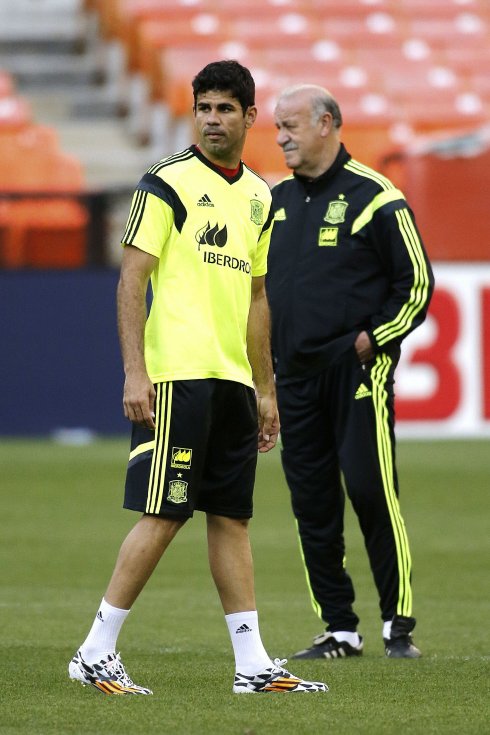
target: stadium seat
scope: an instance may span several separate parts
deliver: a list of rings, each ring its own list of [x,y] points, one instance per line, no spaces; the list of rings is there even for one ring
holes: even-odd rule
[[[471,13],[460,13],[447,18],[433,17],[415,17],[407,21],[406,32],[407,37],[424,39],[432,48],[440,48],[444,49],[454,47],[475,49],[480,48],[484,49],[489,47],[490,35],[487,21],[479,15]]]
[[[32,126],[14,134],[0,135],[0,265],[5,268],[33,267],[54,268],[80,267],[86,263],[86,232],[88,216],[85,206],[76,200],[76,195],[84,192],[83,172],[79,161],[59,151],[55,132],[43,126]]]
[[[473,13],[479,15],[485,14],[486,0],[398,0],[396,12],[402,17],[421,18],[427,17],[434,18],[450,18],[461,13]]]
[[[388,144],[409,139],[418,131],[434,131],[461,126],[465,128],[480,124],[489,115],[490,77],[490,4],[485,0],[307,0],[223,0],[218,4],[209,0],[89,0],[98,9],[105,34],[126,44],[132,94],[129,108],[138,119],[133,129],[143,131],[141,138],[158,142],[164,154],[172,149],[175,140],[186,145],[191,135],[190,112],[192,107],[191,80],[198,69],[216,58],[235,58],[251,68],[257,83],[259,114],[254,134],[247,149],[252,161],[265,166],[268,172],[281,172],[282,155],[275,142],[272,109],[279,90],[292,83],[313,82],[328,87],[338,98],[344,114],[344,137],[352,153],[374,167]]]
[[[19,96],[15,94],[0,96],[0,132],[11,130],[20,130],[29,124],[32,120],[32,115],[31,106],[25,98]]]
[[[420,89],[415,97],[406,97],[400,101],[405,121],[410,124],[419,132],[438,131],[462,128],[471,128],[479,125],[489,118],[488,103],[476,93],[460,91],[454,92],[449,89],[431,89],[423,93]]]

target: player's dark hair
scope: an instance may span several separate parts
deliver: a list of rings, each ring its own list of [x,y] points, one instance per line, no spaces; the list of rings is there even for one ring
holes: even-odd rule
[[[205,66],[195,77],[192,82],[194,102],[194,108],[195,110],[198,95],[213,90],[224,92],[228,92],[239,101],[243,111],[245,113],[247,108],[255,104],[255,84],[252,76],[249,70],[238,62],[233,60],[221,60],[223,61],[212,62]]]

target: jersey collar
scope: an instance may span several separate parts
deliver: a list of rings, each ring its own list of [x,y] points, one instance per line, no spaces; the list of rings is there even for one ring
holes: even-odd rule
[[[239,166],[237,172],[234,176],[229,176],[222,171],[218,166],[214,164],[201,152],[197,146],[193,144],[190,147],[190,149],[197,158],[205,165],[226,181],[231,184],[232,184],[240,179],[243,173],[243,162],[240,160]]]

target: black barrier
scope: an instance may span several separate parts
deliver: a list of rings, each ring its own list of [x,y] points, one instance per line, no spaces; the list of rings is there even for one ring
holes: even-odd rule
[[[109,435],[129,432],[129,425],[123,415],[122,406],[123,373],[117,336],[116,315],[116,290],[118,273],[116,269],[84,269],[76,271],[0,271],[0,342],[1,346],[0,381],[2,396],[0,403],[0,434],[5,436],[26,435],[63,435],[84,436],[83,432]]]

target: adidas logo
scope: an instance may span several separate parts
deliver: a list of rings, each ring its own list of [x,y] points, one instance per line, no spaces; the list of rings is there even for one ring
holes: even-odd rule
[[[209,196],[205,194],[197,201],[197,206],[214,207],[214,205],[211,200]]]
[[[236,634],[252,632],[251,628],[246,624],[242,624],[236,631]]]
[[[101,611],[99,610],[96,616],[96,618],[102,622],[104,622],[104,620]]]
[[[277,221],[285,221],[286,219],[286,212],[284,208],[280,208],[280,209],[275,211],[274,218]]]
[[[372,395],[372,392],[366,387],[364,383],[361,383],[359,387],[356,392],[355,397],[356,400],[368,397]]]

